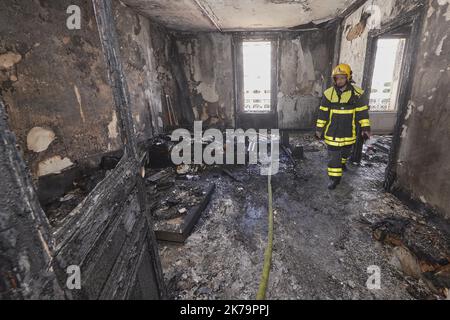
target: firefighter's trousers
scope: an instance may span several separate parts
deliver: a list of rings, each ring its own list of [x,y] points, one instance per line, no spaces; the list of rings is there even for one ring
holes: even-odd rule
[[[352,151],[353,145],[349,145],[351,146],[340,147],[328,146],[328,154],[329,158],[328,169],[328,175],[332,181],[340,181],[342,178],[344,173],[343,168],[346,164],[351,155]]]

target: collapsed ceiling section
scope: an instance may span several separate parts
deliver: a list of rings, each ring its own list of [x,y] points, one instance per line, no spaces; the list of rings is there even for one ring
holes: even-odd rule
[[[175,1],[161,0],[122,0],[122,2],[143,14],[173,29],[184,31],[246,31],[269,30],[282,30],[313,22],[318,23],[333,19],[356,1],[354,0],[251,0],[179,0]]]

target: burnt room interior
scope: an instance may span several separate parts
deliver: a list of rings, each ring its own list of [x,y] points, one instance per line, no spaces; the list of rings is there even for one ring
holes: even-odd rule
[[[264,298],[272,300],[450,300],[450,0],[300,0],[296,1],[266,0],[169,0],[4,0],[0,2],[0,204],[0,299],[115,300],[253,300],[260,287],[269,237],[273,238],[270,274]],[[334,192],[327,189],[327,146],[314,135],[323,92],[333,84],[332,69],[341,62],[352,66],[355,84],[370,93],[371,139],[358,138],[342,183]],[[279,172],[269,179],[260,173],[262,163],[226,164],[174,164],[170,156],[177,142],[170,137],[177,128],[191,132],[200,120],[203,130],[268,130],[265,140],[277,129],[280,133]],[[374,266],[381,271],[381,286],[371,290],[366,283]],[[73,265],[81,271],[81,287],[73,289],[67,283]],[[203,148],[215,140],[206,134],[202,138]]]

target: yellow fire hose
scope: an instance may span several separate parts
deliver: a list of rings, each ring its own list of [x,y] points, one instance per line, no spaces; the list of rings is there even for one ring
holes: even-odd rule
[[[268,205],[268,217],[269,221],[268,226],[268,241],[264,256],[264,262],[263,271],[260,284],[259,289],[257,296],[257,300],[265,300],[266,294],[269,278],[271,266],[273,246],[273,235],[274,225],[273,206],[273,202],[271,180],[271,173],[268,176],[268,200],[269,198]]]

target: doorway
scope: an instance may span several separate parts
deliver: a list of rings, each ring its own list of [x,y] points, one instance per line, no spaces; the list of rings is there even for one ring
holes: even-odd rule
[[[400,139],[405,117],[407,113],[409,97],[410,97],[413,77],[411,73],[415,69],[416,55],[420,42],[420,33],[422,25],[423,7],[419,7],[403,16],[381,26],[381,28],[370,31],[368,37],[366,60],[364,70],[363,86],[370,94],[370,114],[372,125],[375,129],[379,128],[379,133],[390,135],[392,139],[388,149],[389,159],[386,171],[384,188],[390,192],[396,178],[396,166],[400,144]],[[364,143],[358,130],[358,140],[353,151],[352,160],[359,163],[362,159]]]
[[[371,112],[390,112],[395,113],[398,109],[398,96],[401,78],[401,67],[403,64],[405,48],[407,37],[395,38],[382,37],[377,40],[377,49],[371,86],[370,99]],[[391,132],[393,131],[395,123],[394,122]]]

